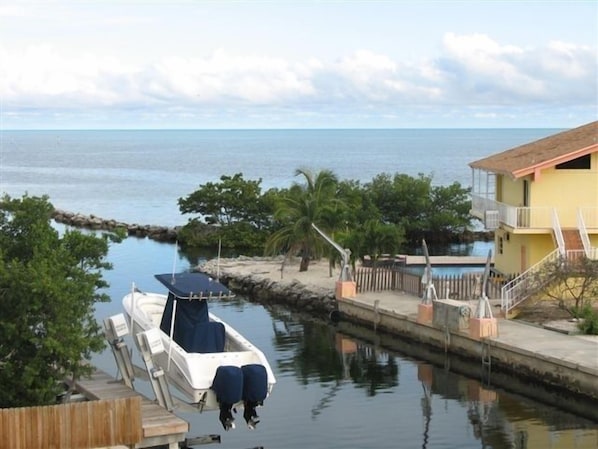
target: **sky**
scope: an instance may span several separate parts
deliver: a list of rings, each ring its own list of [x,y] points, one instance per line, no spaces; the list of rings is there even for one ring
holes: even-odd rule
[[[402,128],[569,128],[598,120],[598,1],[423,1],[293,1],[289,0],[267,1],[131,1],[26,1],[0,0],[0,129],[167,129]]]

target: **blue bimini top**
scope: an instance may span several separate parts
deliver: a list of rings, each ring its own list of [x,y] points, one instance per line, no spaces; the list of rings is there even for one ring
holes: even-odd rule
[[[195,300],[202,300],[221,297],[230,297],[234,296],[230,290],[221,283],[204,273],[198,272],[183,272],[179,273],[158,274],[154,277],[161,282],[176,299]]]

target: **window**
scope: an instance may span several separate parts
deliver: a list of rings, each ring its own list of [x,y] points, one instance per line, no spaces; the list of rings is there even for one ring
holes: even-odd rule
[[[589,170],[591,167],[591,156],[590,154],[583,156],[578,158],[556,165],[556,170],[562,169],[566,169]]]

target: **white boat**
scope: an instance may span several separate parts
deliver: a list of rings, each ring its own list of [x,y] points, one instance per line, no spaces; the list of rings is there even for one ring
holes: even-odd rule
[[[196,405],[202,410],[220,410],[220,420],[226,430],[235,426],[231,410],[243,406],[245,419],[251,428],[258,423],[256,409],[271,392],[276,380],[268,361],[262,352],[233,328],[208,311],[208,300],[233,296],[225,286],[203,273],[197,272],[154,275],[166,288],[167,294],[143,292],[135,288],[123,298],[123,307],[133,335],[153,329],[159,330],[165,351],[155,356],[155,363],[164,370],[168,379],[188,398],[188,402]]]

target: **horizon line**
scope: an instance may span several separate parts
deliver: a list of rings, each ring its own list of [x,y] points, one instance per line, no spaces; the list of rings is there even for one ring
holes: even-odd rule
[[[271,128],[166,128],[69,128],[0,128],[0,132],[7,131],[382,131],[405,130],[504,130],[549,129],[561,130],[572,129],[572,127],[557,127],[553,126],[545,127],[519,126],[520,127],[506,126],[502,127],[498,126],[496,127],[397,127],[393,128],[381,127],[350,127],[345,128],[341,127],[321,128],[316,127],[312,128],[307,127]]]

